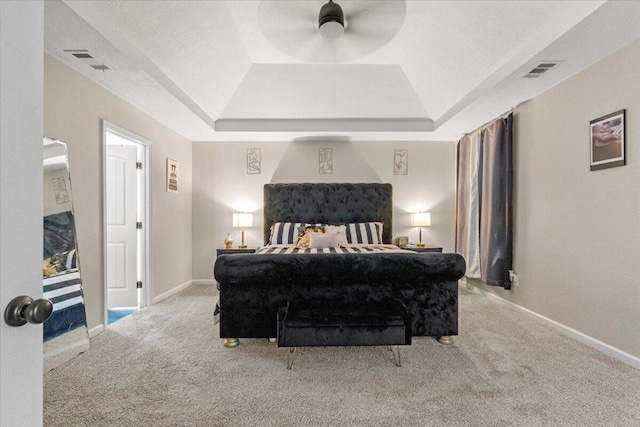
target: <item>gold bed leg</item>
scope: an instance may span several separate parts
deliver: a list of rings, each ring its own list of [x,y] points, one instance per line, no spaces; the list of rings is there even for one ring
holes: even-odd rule
[[[227,347],[234,347],[238,345],[239,345],[239,340],[236,338],[225,338],[224,346]]]
[[[454,344],[454,341],[453,336],[442,336],[438,338],[438,342],[444,345],[450,345]]]

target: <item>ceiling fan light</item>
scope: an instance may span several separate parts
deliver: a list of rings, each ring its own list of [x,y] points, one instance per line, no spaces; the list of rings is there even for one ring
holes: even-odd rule
[[[344,32],[344,15],[341,7],[337,4],[333,3],[333,1],[329,0],[329,2],[323,5],[320,11],[318,20],[320,33],[323,38],[332,40],[341,37]]]

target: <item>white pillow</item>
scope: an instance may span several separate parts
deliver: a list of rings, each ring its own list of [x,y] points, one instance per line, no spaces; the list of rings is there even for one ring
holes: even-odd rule
[[[339,235],[336,233],[317,233],[313,232],[315,233],[310,233],[310,239],[309,248],[324,248],[339,247]]]
[[[338,235],[338,241],[339,245],[347,245],[348,243],[346,237],[346,225],[325,225],[324,229],[326,234],[327,233],[334,233]]]

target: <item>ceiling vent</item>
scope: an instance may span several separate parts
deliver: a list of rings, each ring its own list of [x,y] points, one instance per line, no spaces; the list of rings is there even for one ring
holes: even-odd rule
[[[94,58],[89,54],[87,49],[65,49],[64,52],[66,53],[70,53],[75,57],[81,59],[87,59]]]
[[[543,61],[537,65],[527,73],[524,77],[527,78],[537,78],[547,73],[559,64],[562,61]]]
[[[91,67],[97,70],[100,70],[104,72],[105,70],[109,70],[110,68],[109,66],[102,64],[100,65],[91,65]]]

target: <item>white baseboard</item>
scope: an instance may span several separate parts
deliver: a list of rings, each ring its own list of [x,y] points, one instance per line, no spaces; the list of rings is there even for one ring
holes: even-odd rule
[[[616,359],[632,367],[640,370],[640,358],[637,357],[596,339],[581,332],[528,309],[475,286],[460,281],[466,289],[477,292],[483,295],[490,297],[495,301],[515,309],[537,320],[547,324],[558,330],[562,333],[582,343]]]
[[[216,283],[214,279],[194,279],[193,281],[192,279],[192,284],[197,285],[212,285]]]
[[[104,332],[105,328],[104,324],[100,324],[88,330],[88,334],[90,339],[98,335],[103,332]]]
[[[187,288],[193,284],[193,280],[190,280],[168,291],[153,298],[152,303],[153,305]]]

